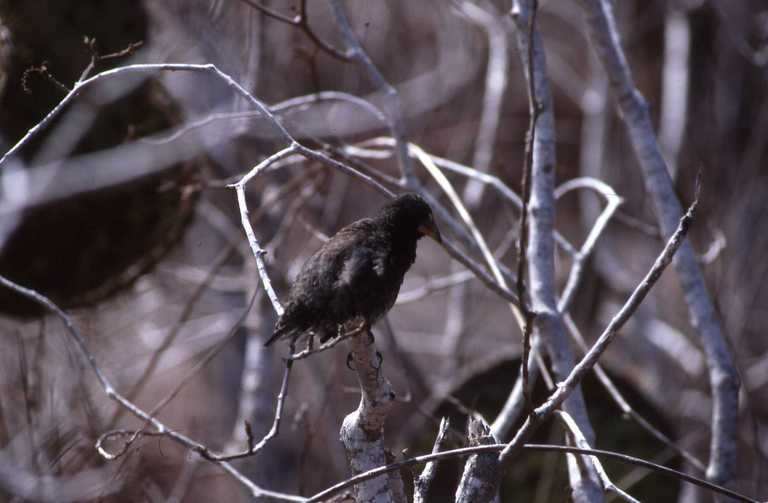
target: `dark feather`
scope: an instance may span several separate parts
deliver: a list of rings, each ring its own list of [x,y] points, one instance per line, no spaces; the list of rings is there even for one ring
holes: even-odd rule
[[[314,334],[322,342],[337,334],[340,325],[352,319],[361,318],[370,326],[388,311],[395,302],[405,274],[415,260],[417,240],[427,234],[440,239],[430,208],[417,194],[407,194],[399,197],[381,209],[377,216],[357,221],[341,229],[306,261],[291,287],[285,306],[285,311],[278,321],[272,335],[264,345],[268,345],[281,338],[294,341],[305,335]]]

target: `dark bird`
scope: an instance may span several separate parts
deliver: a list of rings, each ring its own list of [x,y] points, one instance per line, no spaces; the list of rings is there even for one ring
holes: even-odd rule
[[[362,319],[368,328],[385,314],[394,304],[406,272],[415,261],[417,241],[426,234],[440,243],[441,238],[430,207],[418,194],[405,194],[384,206],[375,217],[361,219],[341,229],[306,261],[291,287],[283,314],[277,322],[273,334],[265,344],[265,347],[282,338],[294,342],[305,334],[317,336],[321,343],[337,335],[340,326],[350,320]]]

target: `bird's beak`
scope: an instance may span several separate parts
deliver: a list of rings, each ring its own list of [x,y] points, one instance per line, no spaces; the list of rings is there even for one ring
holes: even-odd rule
[[[423,235],[430,237],[439,243],[442,243],[442,240],[440,232],[434,220],[430,219],[427,223],[423,224],[418,227],[418,231]]]

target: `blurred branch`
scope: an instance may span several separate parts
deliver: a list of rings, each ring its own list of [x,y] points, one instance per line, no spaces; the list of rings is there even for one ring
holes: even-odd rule
[[[343,61],[350,61],[350,55],[334,47],[330,44],[322,40],[314,31],[309,24],[309,18],[307,14],[307,0],[299,0],[299,14],[293,17],[288,16],[271,9],[254,0],[240,0],[244,3],[261,12],[268,17],[300,28],[320,49],[336,59]]]
[[[623,201],[621,197],[616,194],[612,188],[603,182],[592,178],[577,178],[568,181],[555,189],[554,194],[557,200],[570,191],[578,189],[590,189],[602,196],[606,202],[605,207],[592,226],[588,235],[581,248],[574,256],[567,282],[557,306],[558,311],[562,314],[567,312],[580,284],[586,262],[591,255],[593,250],[611,218]]]
[[[448,179],[437,166],[429,155],[417,145],[410,143],[410,149],[425,168],[435,180],[451,202],[464,224],[469,230],[475,242],[482,253],[483,257],[492,273],[495,281],[503,288],[509,290],[508,285],[497,261],[487,245],[482,233],[478,229],[469,213]],[[516,305],[516,303],[509,303],[510,307],[518,322],[522,327],[521,317]]]
[[[410,187],[416,189],[418,185],[414,175],[408,151],[408,146],[406,132],[406,126],[402,111],[400,98],[396,89],[386,80],[365,51],[355,35],[353,31],[341,0],[328,0],[334,15],[335,20],[341,31],[342,36],[348,48],[350,58],[362,66],[372,83],[379,89],[383,90],[386,100],[387,122],[392,136],[395,140],[398,160],[404,182]]]
[[[445,276],[437,277],[428,279],[419,287],[409,290],[400,292],[397,300],[396,305],[404,304],[414,302],[422,299],[435,292],[444,290],[461,283],[466,283],[475,277],[470,271],[463,270],[459,272]]]
[[[206,446],[169,427],[128,400],[114,388],[103,372],[93,355],[89,350],[84,338],[68,316],[55,304],[48,298],[37,292],[17,284],[0,275],[0,284],[37,303],[49,310],[61,320],[82,355],[88,363],[107,397],[129,410],[134,415],[151,425],[156,430],[147,434],[163,435],[169,438],[204,457],[209,451]],[[285,501],[304,501],[304,498],[287,494],[266,490],[258,486],[238,471],[230,463],[213,461],[246,487],[254,497],[270,497]]]
[[[630,69],[620,43],[610,2],[603,0],[579,0],[587,18],[593,48],[602,62],[640,165],[645,181],[646,188],[654,203],[659,224],[665,236],[671,235],[683,210],[675,193],[656,138],[647,103],[635,86]],[[689,310],[691,320],[706,351],[712,397],[712,431],[709,464],[707,474],[710,480],[725,484],[730,483],[736,472],[739,377],[734,367],[720,321],[709,294],[690,242],[683,242],[674,263]]]
[[[484,2],[480,5],[464,0],[454,0],[454,4],[467,19],[483,29],[488,39],[488,60],[482,109],[473,155],[472,166],[478,171],[484,173],[490,170],[500,117],[503,108],[502,103],[505,90],[507,86],[508,60],[508,50],[507,33],[502,16],[491,2]],[[463,197],[468,207],[473,208],[481,201],[485,186],[475,179],[470,179],[465,187]]]
[[[205,276],[195,288],[183,308],[176,322],[168,332],[150,358],[140,377],[126,394],[127,400],[134,401],[153,375],[166,351],[171,347],[180,333],[183,326],[190,318],[197,303],[208,286],[222,266],[228,261],[236,250],[235,246],[230,245],[219,253],[212,263]],[[106,430],[112,429],[124,412],[125,408],[117,408],[112,417],[107,423]]]
[[[678,8],[671,6],[666,13],[664,21],[664,47],[662,77],[661,117],[659,121],[659,140],[668,163],[669,176],[672,180],[676,179],[678,158],[684,137],[688,113],[690,69],[691,29],[687,12]]]

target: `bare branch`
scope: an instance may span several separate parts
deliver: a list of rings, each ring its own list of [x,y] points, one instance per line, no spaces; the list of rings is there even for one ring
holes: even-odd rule
[[[632,74],[621,46],[610,2],[606,0],[579,0],[587,18],[593,48],[602,62],[609,79],[611,87],[644,176],[646,188],[654,203],[659,224],[665,236],[671,235],[682,213],[681,205],[675,193],[657,141],[647,104],[634,84]],[[739,377],[733,364],[720,321],[713,304],[691,245],[686,242],[681,246],[674,263],[688,306],[691,319],[705,349],[709,368],[709,379],[713,397],[712,410],[712,430],[708,476],[712,481],[727,484],[734,478],[736,468]]]
[[[664,475],[696,485],[717,493],[726,495],[746,503],[760,503],[760,501],[743,495],[724,487],[670,468],[635,457],[623,454],[605,450],[543,444],[523,444],[523,449],[539,452],[560,452],[603,457],[642,467]],[[402,468],[432,461],[468,456],[479,453],[491,453],[503,450],[507,444],[490,444],[450,450],[410,458],[365,472],[352,477],[320,492],[307,499],[305,503],[315,503],[323,501],[358,483]]]
[[[517,44],[525,67],[528,86],[529,109],[531,116],[527,141],[525,181],[530,173],[530,189],[525,185],[523,191],[531,190],[525,217],[530,219],[529,225],[521,224],[521,255],[518,262],[520,267],[527,263],[531,307],[525,318],[531,321],[535,336],[541,339],[551,361],[555,378],[562,381],[573,371],[574,357],[562,324],[562,319],[557,308],[554,259],[555,246],[553,236],[555,212],[554,184],[555,180],[555,120],[544,47],[536,26],[537,0],[520,0],[513,3],[512,17],[517,27]],[[568,457],[568,465],[573,500],[578,503],[599,502],[603,499],[598,476],[593,467],[586,465],[583,473],[573,457]],[[577,385],[564,404],[565,409],[573,416],[590,443],[594,441],[594,435],[581,391]],[[525,357],[521,364],[523,378],[527,380],[530,333],[528,328],[528,339],[523,342]],[[529,400],[528,383],[523,381],[523,393]],[[518,275],[518,282],[524,280]]]
[[[351,470],[355,474],[386,464],[383,426],[389,411],[394,403],[395,394],[390,383],[383,374],[381,367],[381,360],[371,334],[369,332],[349,338],[350,360],[354,365],[361,391],[361,397],[358,409],[347,415],[343,422],[340,433],[341,440],[344,445]],[[402,492],[402,481],[398,478],[392,487],[393,480],[384,476],[354,487],[355,502],[393,501],[393,494]],[[386,499],[382,499],[382,495],[386,495]]]
[[[602,354],[617,335],[622,326],[626,323],[635,311],[671,261],[675,253],[681,245],[690,226],[698,199],[695,199],[692,205],[681,219],[677,229],[666,245],[645,277],[632,293],[620,310],[613,318],[596,342],[563,382],[559,383],[555,392],[550,395],[546,402],[534,410],[534,414],[528,417],[513,439],[500,454],[500,461],[508,462],[541,421],[551,415],[569,395],[587,372],[593,368]]]
[[[608,492],[615,494],[618,498],[631,503],[640,503],[640,502],[613,484],[598,458],[595,456],[583,456],[582,459],[588,459],[592,463],[600,478],[604,489]],[[564,423],[569,431],[577,446],[584,449],[591,449],[589,444],[573,418],[567,412],[561,411],[557,411],[557,415]]]
[[[300,13],[293,17],[288,16],[271,9],[263,5],[256,0],[240,0],[244,3],[261,12],[268,17],[300,28],[320,49],[335,58],[341,61],[348,61],[351,57],[344,52],[339,50],[321,39],[310,26],[306,8],[307,0],[300,0]]]
[[[436,473],[437,462],[428,462],[419,476],[414,479],[414,503],[426,503],[429,489]],[[441,420],[435,442],[433,448],[432,453],[436,453],[440,452],[446,437],[449,426],[449,421],[444,416]]]
[[[406,126],[402,111],[400,99],[398,92],[383,76],[365,51],[355,35],[350,24],[341,0],[328,0],[336,20],[349,51],[349,57],[362,66],[372,83],[379,89],[383,90],[386,100],[388,122],[390,133],[395,140],[402,177],[408,186],[414,188],[418,185],[415,178],[408,153]]]
[[[702,462],[692,454],[675,443],[668,437],[653,425],[644,417],[635,410],[621,393],[599,363],[596,363],[594,367],[595,375],[613,400],[621,410],[624,416],[633,420],[642,428],[673,451],[679,455],[694,467],[701,472],[705,472],[706,468]],[[571,334],[573,338],[585,353],[588,352],[589,348],[573,320],[567,313],[564,317],[566,327]]]

